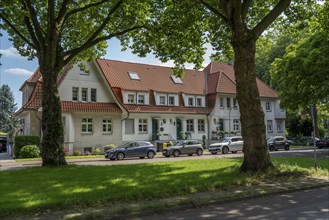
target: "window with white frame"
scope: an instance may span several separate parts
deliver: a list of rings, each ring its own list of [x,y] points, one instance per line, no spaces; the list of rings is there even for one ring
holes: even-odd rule
[[[164,96],[159,96],[159,104],[162,105],[166,105],[166,97]]]
[[[73,87],[72,90],[72,101],[79,101],[79,88],[77,87]]]
[[[273,133],[273,124],[272,120],[267,120],[267,132],[271,133],[272,131]]]
[[[193,119],[190,119],[186,120],[186,131],[189,132],[193,132],[194,130],[194,120]]]
[[[112,119],[103,119],[102,125],[102,129],[103,133],[112,133]]]
[[[88,88],[82,88],[81,95],[81,101],[88,101]]]
[[[236,110],[237,110],[238,107],[237,100],[236,98],[233,98],[233,109]]]
[[[188,99],[188,106],[194,106],[194,98],[190,97]]]
[[[202,98],[197,98],[196,102],[197,100],[197,105],[198,107],[202,107]]]
[[[272,111],[271,108],[271,103],[270,102],[266,102],[266,110],[267,112],[271,112]]]
[[[126,119],[125,122],[125,134],[134,134],[134,119]]]
[[[228,98],[226,100],[227,107],[228,109],[231,108],[231,100],[232,99]]]
[[[132,94],[128,94],[128,97],[127,102],[130,103],[134,103],[135,102],[134,99],[135,101],[135,96]]]
[[[84,133],[92,133],[93,131],[93,119],[91,118],[82,118],[81,127],[81,132]]]
[[[233,119],[233,131],[239,131],[240,130],[239,127],[239,120],[237,119]]]
[[[93,88],[91,90],[91,95],[90,97],[91,99],[90,98],[91,102],[96,102],[97,100],[97,89]]]
[[[203,119],[198,119],[198,132],[205,132],[205,120]]]
[[[221,97],[219,99],[219,106],[220,108],[224,108],[224,99],[225,98]]]
[[[174,96],[170,96],[169,95],[168,100],[169,105],[175,105],[175,97]]]
[[[147,119],[139,119],[139,120],[138,128],[139,126],[138,130],[139,128],[139,133],[147,133]]]
[[[138,104],[145,104],[145,95],[138,95]]]
[[[283,127],[282,129],[283,125],[282,127],[282,121],[277,121],[277,129],[278,133],[282,133],[283,131]]]

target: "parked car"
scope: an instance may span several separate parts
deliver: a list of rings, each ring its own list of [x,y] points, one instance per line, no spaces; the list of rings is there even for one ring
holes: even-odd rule
[[[305,136],[303,137],[302,137],[300,141],[304,144],[309,145],[313,145],[314,144],[314,140],[312,136]],[[316,143],[319,139],[320,138],[315,137],[315,141]]]
[[[156,149],[154,145],[149,142],[145,141],[133,141],[135,142],[130,142],[123,145],[117,148],[110,149],[105,152],[105,158],[107,158],[111,160],[115,160],[115,159],[119,160],[123,160],[125,158],[136,157],[140,157],[138,158],[143,159],[146,157],[150,159],[154,158],[154,157],[156,153]]]
[[[287,141],[291,144],[296,142],[299,140],[295,137],[286,137]]]
[[[329,137],[324,137],[326,138],[323,138],[319,140],[316,141],[316,146],[320,149],[324,147],[329,147]]]
[[[194,154],[201,156],[203,153],[203,148],[201,144],[197,141],[193,140],[186,140],[182,141],[179,141],[173,146],[168,147],[164,149],[163,150],[162,152],[163,156],[168,157],[170,157],[172,154],[174,157],[178,157],[179,155],[186,154],[190,156],[191,156]]]
[[[243,140],[241,136],[235,136],[231,137],[226,137],[222,139],[217,143],[214,143],[209,146],[209,152],[213,154],[218,154],[216,153],[222,152],[222,154],[227,154],[228,152],[237,153],[237,151],[242,151],[243,149]]]
[[[273,137],[270,137],[267,142],[268,148],[271,151],[278,151],[280,149],[286,149],[284,150],[288,151],[290,147],[290,145],[286,138],[282,136],[277,136]]]

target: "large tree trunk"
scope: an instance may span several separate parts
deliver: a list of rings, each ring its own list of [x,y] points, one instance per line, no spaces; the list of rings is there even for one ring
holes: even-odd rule
[[[61,109],[60,100],[57,87],[57,79],[58,73],[55,67],[50,67],[49,62],[45,62],[45,64],[40,64],[40,70],[43,78],[42,87],[43,92],[42,99],[42,148],[41,153],[43,166],[52,166],[67,165],[65,158],[64,148],[63,145],[64,139],[62,117]]]
[[[244,155],[244,160],[240,169],[243,172],[252,171],[252,172],[264,170],[272,166],[268,152],[265,132],[264,115],[261,105],[259,93],[256,81],[255,64],[255,44],[256,42],[251,31],[242,28],[235,31],[232,37],[232,43],[235,54],[235,62],[234,67],[237,86],[237,99],[240,107],[241,119],[242,134],[244,141],[244,145],[243,149]]]

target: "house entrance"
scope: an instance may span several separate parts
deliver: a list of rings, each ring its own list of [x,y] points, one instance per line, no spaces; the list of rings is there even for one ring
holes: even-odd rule
[[[181,140],[182,138],[181,132],[182,130],[182,123],[181,119],[177,118],[176,121],[176,132],[177,140]]]
[[[158,139],[157,132],[158,134],[158,120],[153,118],[152,121],[152,141],[154,141]]]

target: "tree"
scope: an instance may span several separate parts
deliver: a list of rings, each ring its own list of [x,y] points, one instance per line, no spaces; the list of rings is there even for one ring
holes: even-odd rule
[[[237,88],[237,99],[240,107],[241,119],[242,135],[244,139],[244,160],[240,170],[245,171],[255,171],[267,169],[268,167],[272,166],[266,146],[264,115],[261,105],[256,80],[255,61],[256,41],[268,27],[272,25],[275,21],[291,4],[291,0],[263,1],[259,1],[245,0],[241,1],[231,0],[203,0],[191,1],[187,0],[175,1],[168,0],[166,1],[161,1],[157,6],[158,13],[153,14],[157,16],[152,19],[155,25],[162,28],[155,34],[149,33],[143,36],[137,35],[133,36],[134,42],[131,46],[136,53],[144,54],[153,50],[157,56],[163,61],[174,60],[176,64],[176,69],[183,67],[185,62],[193,62],[198,69],[202,64],[202,56],[205,50],[204,45],[209,42],[217,54],[222,54],[224,58],[230,57],[229,50],[233,47],[234,55],[234,66]],[[297,8],[293,6],[289,12],[286,14],[286,18],[291,18],[299,13]],[[293,5],[302,8],[298,3],[303,1],[293,1]]]
[[[15,103],[14,102],[14,97],[12,92],[9,86],[5,84],[1,86],[0,91],[0,131],[3,132],[8,133],[11,139],[13,135],[17,126],[17,120],[15,119],[14,114],[17,108]]]
[[[116,37],[127,41],[128,33],[138,31],[142,32],[146,31],[145,27],[147,20],[147,10],[150,6],[147,1],[129,0],[64,0],[60,1],[54,0],[42,1],[20,0],[2,0],[0,3],[0,17],[2,20],[0,27],[5,29],[11,37],[15,48],[19,51],[21,55],[26,56],[31,59],[35,57],[38,59],[40,70],[42,77],[42,90],[47,92],[42,92],[42,162],[43,165],[66,165],[63,143],[63,128],[60,103],[57,87],[57,80],[64,67],[82,60],[88,61],[105,54],[106,40]]]

